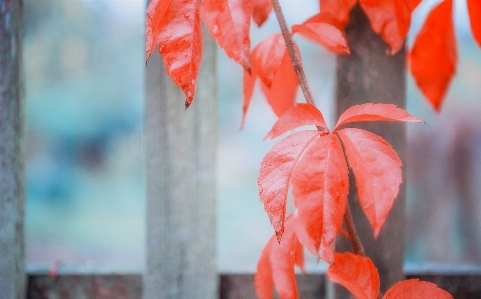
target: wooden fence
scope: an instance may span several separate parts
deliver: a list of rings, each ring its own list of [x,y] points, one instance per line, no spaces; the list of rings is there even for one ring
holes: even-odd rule
[[[20,74],[22,18],[20,0],[5,0],[0,2],[0,299],[40,298],[170,298],[174,299],[193,298],[255,298],[252,274],[223,275],[216,272],[215,257],[215,188],[216,106],[215,44],[206,36],[204,46],[204,55],[195,102],[186,112],[183,108],[183,95],[165,74],[158,54],[154,54],[147,66],[145,114],[145,144],[147,179],[147,272],[126,275],[90,273],[86,274],[60,273],[55,278],[45,273],[29,273],[27,282],[24,266],[23,214],[24,196],[24,173],[22,143],[23,138],[22,83]],[[372,33],[368,24],[360,9],[356,7],[352,16],[353,22],[347,30],[353,55],[339,59],[337,77],[338,114],[349,105],[366,101],[383,102],[389,101],[404,107],[404,52],[388,58],[385,54],[386,46],[379,37]],[[402,277],[404,222],[404,191],[401,196],[378,243],[367,248],[381,272],[383,288]],[[412,275],[436,283],[450,292],[457,298],[481,298],[481,274],[466,274],[444,275],[418,272]],[[299,289],[301,298],[325,298],[327,283],[322,275],[299,276]],[[405,127],[397,125],[371,128],[391,142],[404,159],[405,145]],[[361,223],[361,235],[371,235],[369,228]],[[343,297],[341,288],[336,288],[333,298]]]

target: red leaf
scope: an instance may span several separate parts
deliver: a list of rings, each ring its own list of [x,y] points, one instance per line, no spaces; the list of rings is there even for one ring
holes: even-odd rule
[[[327,276],[330,280],[343,286],[359,299],[377,299],[379,291],[380,284],[378,272],[373,263],[368,257],[364,257],[350,253],[339,253],[334,255],[334,263],[330,265],[326,273]]]
[[[414,46],[410,53],[410,69],[419,87],[436,110],[440,110],[443,98],[447,90],[449,84],[455,72],[458,58],[457,56],[456,41],[452,16],[452,0],[445,0],[438,5],[428,16],[424,24],[415,41]]]
[[[244,68],[243,81],[243,110],[242,115],[241,126],[239,127],[243,128],[245,121],[245,119],[251,100],[255,84],[256,78],[255,70],[252,70],[252,74],[248,74],[250,73],[245,69]]]
[[[252,5],[250,1],[238,0],[203,0],[201,5],[202,13],[202,18],[206,24],[212,36],[225,51],[228,56],[248,70],[250,70],[250,63],[249,59],[250,49],[250,39],[249,35],[251,12],[252,14]]]
[[[467,5],[470,18],[471,29],[474,37],[479,46],[481,47],[481,2],[478,0],[467,0]]]
[[[166,65],[167,72],[172,78],[175,83],[182,89],[186,96],[185,106],[188,107],[191,103],[195,94],[196,79],[200,67],[202,52],[202,35],[201,26],[198,8],[198,0],[193,1],[175,0],[164,1],[158,0],[154,0],[149,3],[147,10],[146,31],[146,53],[148,59],[156,44],[159,44],[159,50]]]
[[[299,84],[297,76],[291,62],[288,52],[286,51],[284,56],[272,82],[272,84],[270,88],[261,82],[261,88],[265,96],[268,103],[271,107],[276,115],[279,117],[285,113],[288,109],[294,105]]]
[[[289,136],[277,142],[262,160],[257,184],[258,184],[260,199],[263,204],[279,240],[284,230],[284,223],[286,207],[287,194],[292,171],[300,155],[306,146],[312,142],[320,133],[316,131],[300,131]]]
[[[331,24],[335,26],[340,29],[343,29],[349,22],[349,15],[352,8],[357,2],[357,0],[320,0],[320,14],[311,18],[311,21],[322,22],[326,22]]]
[[[306,21],[306,22],[300,25],[296,25],[292,26],[292,32],[301,34],[304,37],[326,48],[334,53],[341,54],[350,54],[350,52],[346,38],[344,32],[339,29],[333,25],[323,22],[310,22]]]
[[[288,131],[301,126],[308,125],[314,125],[323,128],[325,131],[330,132],[326,125],[322,114],[316,107],[310,104],[298,103],[297,105],[293,106],[288,110],[280,117],[266,136],[264,140],[273,139],[279,136]]]
[[[299,85],[297,76],[292,66],[289,55],[285,46],[284,40],[281,34],[272,34],[256,46],[251,54],[252,60],[252,64],[251,75],[244,71],[244,103],[243,120],[251,99],[253,90],[257,76],[261,77],[261,88],[266,97],[267,101],[277,116],[281,116],[287,110],[294,105],[298,87]]]
[[[440,299],[453,299],[452,295],[450,294],[433,283],[422,281],[417,280],[419,279],[412,279],[399,282],[392,286],[386,293],[382,299],[412,299],[410,298],[429,299],[433,298]]]
[[[411,11],[408,1],[404,0],[359,0],[360,4],[370,21],[373,31],[381,35],[384,40],[391,48],[390,54],[393,55],[399,51],[403,47],[406,36],[409,30]]]
[[[255,274],[254,280],[255,288],[257,296],[261,299],[272,299],[274,282],[272,276],[272,269],[270,261],[271,250],[272,246],[276,239],[273,236],[268,242],[262,252],[259,260],[257,266],[257,270]]]
[[[411,11],[414,11],[416,7],[420,4],[421,0],[410,0],[409,3]]]
[[[292,189],[295,205],[298,209],[299,217],[305,228],[307,234],[314,244],[319,258],[326,258],[325,251],[329,249],[340,229],[347,201],[347,195],[349,191],[349,186],[348,171],[341,145],[336,136],[332,135],[325,135],[317,138],[306,148],[294,169],[292,173]],[[330,259],[326,262],[332,262]]]
[[[272,298],[272,287],[274,286],[281,299],[291,299],[298,298],[297,292],[295,272],[294,270],[295,264],[303,263],[299,256],[302,256],[302,247],[298,246],[299,242],[295,234],[294,224],[295,220],[291,215],[286,219],[286,233],[281,243],[277,244],[275,236],[271,238],[262,253],[257,267],[257,271],[255,275],[255,284],[257,296],[262,299]]]
[[[267,87],[271,87],[273,81],[275,76],[279,69],[282,61],[287,51],[284,40],[282,34],[278,33],[279,34],[273,34],[269,36],[262,41],[256,46],[252,52],[252,60],[253,68],[255,68],[259,76],[262,81]]]
[[[267,19],[272,10],[272,4],[271,0],[253,0],[253,9],[252,16],[257,25],[260,27]]]
[[[345,111],[339,118],[334,130],[335,131],[341,126],[350,123],[354,122],[371,121],[387,121],[410,122],[423,122],[423,121],[411,115],[406,111],[391,104],[380,104],[366,103],[364,104],[352,106]]]
[[[337,132],[343,143],[348,162],[355,176],[359,202],[370,223],[374,233],[374,237],[377,238],[383,226],[396,197],[399,191],[399,187],[402,181],[401,160],[389,144],[380,137],[372,133],[360,129],[352,128],[346,128]]]

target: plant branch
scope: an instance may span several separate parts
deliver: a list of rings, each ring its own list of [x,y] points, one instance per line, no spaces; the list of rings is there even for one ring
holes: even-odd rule
[[[278,0],[272,0],[272,5],[279,23],[291,61],[291,62],[296,73],[303,92],[307,103],[311,104],[315,106],[315,103],[312,94],[308,85],[307,81],[300,57],[295,46],[289,29],[287,25],[280,5]]]
[[[358,234],[357,233],[353,220],[352,215],[349,204],[347,202],[346,209],[344,216],[344,222],[346,226],[347,231],[350,237],[349,240],[351,244],[354,253],[362,256],[366,256],[365,251]]]

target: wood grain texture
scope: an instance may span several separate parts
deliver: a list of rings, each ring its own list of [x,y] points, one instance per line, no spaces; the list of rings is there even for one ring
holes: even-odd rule
[[[351,13],[351,21],[346,28],[346,34],[352,54],[338,56],[336,97],[337,101],[337,117],[351,106],[368,102],[394,104],[401,108],[405,108],[405,53],[403,49],[394,56],[387,56],[388,47],[379,35],[375,34],[371,29],[370,24],[360,7],[356,4]],[[362,211],[357,201],[356,189],[352,176],[351,176],[349,201],[352,211],[355,224],[367,254],[373,261],[379,271],[381,279],[381,289],[384,293],[389,286],[404,278],[403,269],[405,230],[405,201],[406,193],[404,184],[401,185],[399,194],[377,241],[374,241],[372,230],[365,215]],[[405,182],[406,144],[406,132],[405,125],[401,123],[379,122],[369,122],[367,123],[356,123],[354,126],[377,134],[391,144],[403,162],[403,182]],[[348,293],[341,287],[334,287],[330,286],[326,288],[331,292],[331,298],[348,298]],[[351,250],[349,243],[343,238],[337,238],[336,249],[342,251]]]
[[[0,298],[11,299],[23,299],[25,294],[24,247],[24,226],[23,222],[24,212],[24,175],[23,152],[23,91],[21,74],[22,18],[22,2],[18,0],[5,0],[0,2],[0,256]]]
[[[170,298],[174,299],[191,298],[216,298],[218,290],[215,250],[215,153],[217,134],[217,118],[215,56],[216,47],[204,27],[204,54],[195,97],[191,107],[184,111],[185,96],[166,73],[157,50],[149,59],[146,74],[145,131],[144,139],[147,182],[147,261],[143,295],[144,299]]]

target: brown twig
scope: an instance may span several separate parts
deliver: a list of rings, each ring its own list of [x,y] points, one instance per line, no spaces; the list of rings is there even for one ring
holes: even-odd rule
[[[366,255],[365,251],[358,234],[357,233],[353,220],[349,204],[347,202],[346,209],[344,216],[344,222],[346,226],[347,231],[350,237],[349,240],[351,244],[353,252],[360,255],[364,257]]]
[[[315,103],[312,94],[308,85],[304,70],[303,69],[302,63],[293,41],[290,31],[287,25],[280,5],[278,0],[272,0],[272,5],[279,23],[292,64],[297,76],[306,100],[306,102],[315,106]]]

